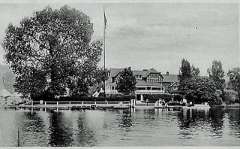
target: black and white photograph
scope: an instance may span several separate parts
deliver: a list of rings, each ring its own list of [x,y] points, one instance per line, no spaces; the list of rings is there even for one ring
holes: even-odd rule
[[[217,1],[192,2],[159,0],[145,2],[140,0],[126,0],[122,1],[96,0],[86,1],[82,0],[56,0],[52,1],[24,0],[0,0],[0,147],[147,147],[218,147],[240,147],[240,141],[240,34],[239,30],[240,18],[240,3],[236,1]]]

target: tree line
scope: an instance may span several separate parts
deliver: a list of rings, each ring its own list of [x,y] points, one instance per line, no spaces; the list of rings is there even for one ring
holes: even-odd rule
[[[200,73],[199,68],[194,67],[193,65],[191,66],[188,60],[184,59],[183,59],[181,63],[179,79],[180,79],[179,89],[178,87],[178,91],[185,96],[183,97],[195,103],[200,103],[207,102],[210,104],[222,104],[222,103],[225,99],[225,90],[224,90],[228,84],[227,85],[224,78],[225,74],[223,69],[221,61],[215,60],[212,63],[211,67],[207,69],[208,75],[209,76],[199,76]],[[230,88],[238,92],[238,98],[240,98],[240,73],[239,68],[234,68],[227,73],[227,74],[230,80],[229,83],[233,86]]]

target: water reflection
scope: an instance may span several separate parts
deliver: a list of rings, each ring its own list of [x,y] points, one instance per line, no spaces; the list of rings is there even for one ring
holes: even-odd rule
[[[230,124],[229,127],[231,128],[232,132],[230,135],[232,135],[236,137],[240,138],[240,109],[233,109],[225,111],[228,113],[229,123]]]
[[[18,118],[20,123],[17,129],[19,128],[19,132],[20,146],[47,146],[48,139],[46,138],[47,134],[46,130],[47,130],[46,126],[45,126],[43,121],[39,115],[40,114],[35,112],[33,113],[29,112],[25,112],[21,115],[19,115],[20,117]]]
[[[97,142],[96,137],[95,139],[95,134],[94,130],[89,127],[88,126],[87,121],[85,115],[79,115],[78,117],[77,124],[77,128],[76,132],[77,130],[76,136],[77,134],[76,142],[76,146],[94,146]]]
[[[72,142],[73,140],[72,138],[73,132],[71,128],[71,121],[65,119],[64,114],[65,113],[56,112],[54,112],[50,114],[50,117],[49,122],[50,120],[49,133],[50,137],[49,138],[49,144],[52,146],[72,146]]]
[[[187,109],[183,109],[179,114],[178,112],[178,117],[179,121],[178,126],[179,124],[180,129],[187,129],[193,127],[201,126],[202,124],[202,122],[207,123],[209,123],[209,111],[207,110],[201,110]]]
[[[185,140],[196,139],[200,138],[200,136],[207,138],[207,137],[216,138],[222,138],[223,132],[223,127],[224,113],[223,109],[221,109],[199,110],[188,109],[184,110],[178,114],[178,125],[180,129],[178,134],[180,138]],[[206,140],[209,142],[204,142],[209,144],[210,146],[213,142],[214,144],[213,140]],[[193,142],[188,142],[191,143]]]
[[[214,109],[210,109],[210,122],[212,130],[211,128],[210,130],[212,134],[210,135],[217,137],[222,137],[223,133],[223,126],[224,122],[223,124],[224,118],[224,110],[221,108],[216,108]]]
[[[139,110],[131,111],[127,110],[97,111],[74,111],[54,112],[50,113],[41,111],[34,112],[12,111],[0,111],[0,115],[2,119],[0,122],[0,146],[16,146],[17,140],[17,128],[20,129],[21,146],[95,146],[158,146],[169,145],[173,146],[186,145],[240,145],[240,109],[226,109],[194,110],[170,111],[166,111],[158,109],[150,109],[148,110]]]
[[[131,111],[127,110],[126,111],[125,110],[121,116],[121,120],[119,122],[119,127],[124,128],[128,128],[132,126],[133,126],[133,121],[132,117],[131,113],[132,115]],[[125,129],[128,130],[130,129]]]

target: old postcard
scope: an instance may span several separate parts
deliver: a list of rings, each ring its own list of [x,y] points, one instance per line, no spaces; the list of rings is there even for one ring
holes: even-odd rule
[[[180,2],[166,1],[152,1],[146,2],[138,0],[112,1],[101,0],[81,1],[74,0],[68,1],[40,1],[21,0],[17,1],[1,1],[0,6],[0,135],[0,147],[153,147],[224,146],[240,146],[240,61],[239,38],[239,3],[235,1],[226,1],[216,2],[212,1],[196,2],[184,1]]]

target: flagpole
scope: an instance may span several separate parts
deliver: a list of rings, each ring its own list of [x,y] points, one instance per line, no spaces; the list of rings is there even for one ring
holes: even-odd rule
[[[106,22],[105,9],[104,10],[104,75],[106,75],[106,56],[105,52],[106,53],[105,45],[106,41],[105,43],[106,29]],[[106,99],[106,81],[104,78],[104,96]]]

